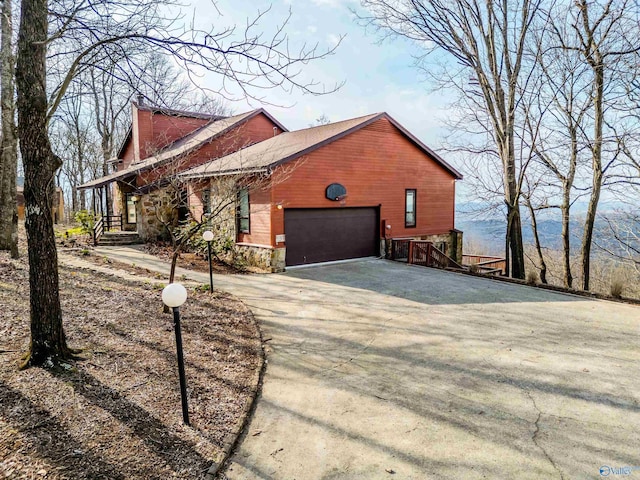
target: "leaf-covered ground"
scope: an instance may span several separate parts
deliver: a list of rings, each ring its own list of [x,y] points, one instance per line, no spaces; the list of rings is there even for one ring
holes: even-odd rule
[[[66,333],[71,347],[83,349],[84,360],[71,364],[67,371],[59,372],[36,368],[18,372],[20,358],[29,345],[29,324],[28,269],[25,260],[13,261],[4,253],[0,253],[0,439],[0,477],[23,479],[136,479],[203,478],[212,461],[219,461],[225,444],[234,436],[257,385],[262,360],[259,333],[250,311],[234,298],[219,291],[211,295],[190,289],[187,303],[182,307],[183,337],[192,427],[182,425],[181,408],[172,317],[162,313],[159,287],[86,270],[60,267],[61,295]]]

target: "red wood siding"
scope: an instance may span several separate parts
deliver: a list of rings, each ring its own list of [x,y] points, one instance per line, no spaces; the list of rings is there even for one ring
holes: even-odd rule
[[[130,139],[126,144],[123,153],[122,158],[123,162],[118,164],[118,171],[128,168],[131,164],[134,158],[134,152],[133,143]]]
[[[137,187],[143,186],[153,182],[164,175],[173,175],[233,152],[247,145],[264,140],[273,136],[273,122],[262,113],[252,118],[209,143],[204,145],[187,156],[176,160],[166,165],[140,174],[137,179]]]
[[[151,147],[157,149],[164,147],[210,122],[210,120],[197,118],[172,116],[160,113],[152,113],[152,134],[150,140]],[[153,155],[154,150],[150,150],[149,154]]]
[[[250,234],[239,233],[237,241],[241,243],[247,243],[267,246],[271,245],[271,217],[272,207],[270,190],[266,188],[251,189],[249,194],[250,212]]]
[[[448,233],[454,226],[455,181],[453,176],[410,141],[386,119],[380,119],[371,125],[316,150],[302,158],[283,166],[286,180],[280,181],[275,177],[272,192],[272,204],[282,203],[284,208],[315,208],[369,206],[381,205],[380,218],[393,227],[386,234],[395,237],[427,235]],[[405,189],[416,189],[416,228],[405,228],[404,216],[405,206]],[[325,188],[332,183],[340,183],[347,188],[347,198],[342,202],[329,201],[325,196]],[[273,209],[271,234],[271,244],[275,246],[275,235],[284,233],[284,210]]]

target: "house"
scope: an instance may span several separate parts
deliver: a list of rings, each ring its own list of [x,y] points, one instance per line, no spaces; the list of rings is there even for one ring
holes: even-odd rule
[[[222,227],[217,230],[230,235],[236,251],[251,263],[273,271],[281,271],[287,266],[386,254],[391,238],[412,238],[430,241],[455,260],[461,260],[462,233],[454,229],[455,182],[463,176],[385,112],[290,132],[262,109],[226,118],[210,118],[197,127],[187,114],[157,111],[134,104],[134,120],[130,136],[123,146],[115,173],[84,185],[93,187],[115,183],[113,211],[126,210],[128,220],[145,239],[159,234],[159,223],[153,221],[163,197],[163,180],[177,178],[184,189],[185,208],[181,215],[185,218],[206,219],[219,204],[226,208]],[[154,131],[171,124],[173,135],[150,133],[142,128],[141,113],[151,110],[152,116],[146,122]],[[188,118],[193,130],[181,137],[177,124]],[[219,199],[227,196],[233,191],[232,201],[225,204]],[[157,138],[172,140],[158,142]]]
[[[55,187],[52,204],[51,214],[54,224],[64,222],[64,197],[63,190],[59,187]],[[17,191],[16,200],[17,204],[18,218],[20,221],[24,221],[25,217],[24,181],[23,177],[17,177]]]
[[[162,236],[166,225],[187,219],[188,213],[185,208],[173,209],[173,205],[181,203],[171,198],[169,184],[179,172],[286,131],[282,125],[263,109],[259,109],[229,117],[206,115],[145,105],[139,100],[132,103],[132,120],[131,127],[115,158],[110,161],[116,171],[82,185],[78,189],[94,189],[98,191],[99,205],[94,205],[94,210],[100,212],[109,224],[115,223],[124,231],[137,231],[141,239],[146,241]],[[180,194],[186,195],[186,189]]]
[[[454,229],[455,182],[463,176],[387,114],[380,113],[302,130],[284,133],[186,171],[179,175],[190,184],[191,208],[196,216],[204,206],[196,192],[207,192],[207,184],[221,177],[237,178],[243,172],[245,178],[263,174],[268,180],[238,191],[236,227],[236,245],[252,253],[253,258],[261,259],[262,266],[277,271],[287,266],[385,254],[387,240],[393,238],[417,238],[432,241],[454,259],[461,258],[462,234]],[[209,202],[216,195],[212,192],[205,195]]]

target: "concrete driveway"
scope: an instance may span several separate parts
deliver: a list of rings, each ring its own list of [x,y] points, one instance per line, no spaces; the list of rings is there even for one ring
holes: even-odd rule
[[[591,300],[440,271],[375,260],[294,270],[282,275],[242,277],[242,285],[226,285],[248,303],[261,322],[269,346],[268,365],[263,392],[248,431],[226,472],[230,479],[349,479],[600,478],[600,467],[639,467],[630,473],[640,479],[640,349],[640,307]]]
[[[593,300],[447,272],[378,260],[307,268],[276,275],[215,276],[216,285],[242,298],[259,318],[268,347],[268,363],[262,395],[246,434],[225,473],[230,479],[454,479],[601,478],[600,469],[611,478],[619,478],[614,469],[629,467],[629,478],[640,478],[640,307]],[[167,265],[132,249],[114,249],[99,252],[164,272]],[[208,275],[179,270],[177,274],[208,282]]]

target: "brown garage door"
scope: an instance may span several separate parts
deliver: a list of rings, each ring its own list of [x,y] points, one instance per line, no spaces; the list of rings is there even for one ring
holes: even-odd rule
[[[378,208],[368,208],[297,209],[285,209],[286,265],[288,266],[378,255]]]

